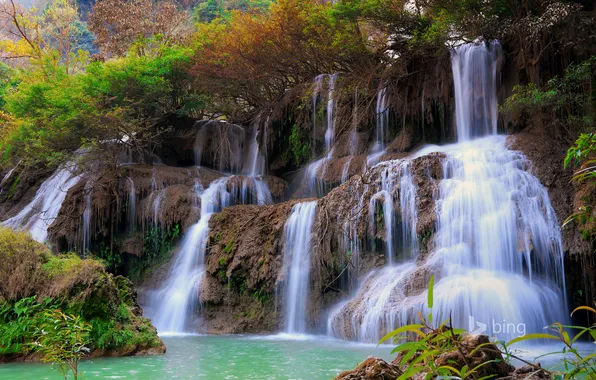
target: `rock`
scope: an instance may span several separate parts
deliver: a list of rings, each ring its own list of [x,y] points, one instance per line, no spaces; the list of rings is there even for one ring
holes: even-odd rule
[[[448,365],[452,366],[457,369],[461,369],[464,365],[468,365],[468,368],[475,368],[483,363],[488,363],[477,368],[477,376],[481,377],[490,375],[505,376],[514,371],[514,367],[506,363],[497,347],[489,341],[488,335],[468,335],[464,336],[461,343],[462,347],[462,351],[456,350],[439,355],[435,361],[435,365],[439,366]]]
[[[402,373],[398,367],[388,363],[382,359],[374,357],[370,357],[361,363],[353,370],[340,373],[336,378],[336,380],[394,380],[399,377]]]

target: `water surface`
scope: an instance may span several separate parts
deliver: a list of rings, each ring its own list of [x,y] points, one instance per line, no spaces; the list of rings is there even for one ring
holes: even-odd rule
[[[151,356],[116,358],[103,358],[84,361],[80,366],[80,370],[84,372],[84,379],[208,379],[303,379],[308,380],[331,379],[342,371],[353,368],[367,357],[373,355],[389,359],[391,347],[378,348],[374,345],[362,345],[320,337],[305,337],[290,340],[288,336],[259,337],[253,336],[178,336],[163,338],[167,348],[167,354],[160,356]],[[0,379],[60,379],[58,372],[51,369],[50,365],[35,363],[12,363],[0,365]]]

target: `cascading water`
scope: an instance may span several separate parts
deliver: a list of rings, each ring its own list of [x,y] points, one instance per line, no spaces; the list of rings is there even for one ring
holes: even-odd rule
[[[197,223],[191,227],[186,235],[175,260],[169,272],[167,281],[163,284],[162,288],[151,295],[150,304],[156,306],[153,321],[160,334],[195,332],[197,309],[199,302],[198,292],[204,272],[204,266],[206,245],[209,234],[209,221],[213,213],[219,212],[224,208],[238,203],[245,204],[252,203],[262,205],[272,203],[272,199],[270,191],[262,177],[266,166],[264,155],[260,152],[258,141],[258,132],[255,127],[253,131],[252,141],[248,153],[248,158],[245,170],[248,176],[234,176],[222,177],[212,182],[205,191],[199,180],[195,181],[195,190],[200,200],[201,217]],[[158,191],[155,200],[159,198],[163,191]],[[153,213],[157,215],[159,209],[157,207]]]
[[[251,143],[249,147],[247,165],[244,171],[249,175],[243,179],[242,185],[240,190],[241,194],[241,203],[245,204],[250,203],[255,203],[259,205],[263,205],[272,203],[272,197],[269,189],[266,183],[263,179],[263,175],[265,174],[266,162],[265,155],[261,152],[258,137],[258,124],[253,127]],[[251,190],[253,190],[256,196],[256,201],[251,202],[250,196],[251,194]],[[263,128],[265,133],[267,128]]]
[[[336,104],[335,103],[336,84],[338,75],[334,74],[316,76],[313,91],[313,131],[316,131],[317,103],[318,95],[321,91],[324,79],[327,78],[327,101],[326,106],[327,126],[324,138],[325,142],[325,155],[309,164],[305,172],[309,187],[310,194],[314,196],[321,195],[325,192],[324,185],[319,177],[324,176],[328,161],[331,159],[333,152],[333,145],[335,138],[335,118],[334,113]]]
[[[389,108],[387,104],[387,94],[386,87],[382,86],[377,93],[376,108],[376,118],[375,141],[370,151],[370,153],[367,157],[367,165],[370,166],[377,164],[381,156],[385,154],[386,146],[386,139],[389,117]]]
[[[310,273],[310,261],[311,235],[316,211],[317,201],[311,201],[294,205],[290,216],[286,223],[284,230],[285,235],[283,273],[287,276],[283,281],[285,290],[285,332],[289,334],[303,334],[307,332],[307,322],[306,315],[308,304],[308,293]]]
[[[90,228],[91,220],[91,187],[89,181],[85,188],[85,195],[84,199],[85,203],[85,207],[82,218],[82,255],[86,256],[89,249],[90,249],[91,235],[91,226]]]
[[[452,66],[456,103],[457,138],[460,143],[475,137],[484,136],[497,133],[498,106],[496,96],[497,78],[497,64],[501,54],[501,46],[496,40],[487,47],[483,42],[466,44],[452,50]]]
[[[327,129],[325,135],[326,152],[331,152],[335,137],[335,120],[334,116],[335,104],[335,88],[336,84],[337,74],[333,74],[328,76],[328,86],[327,109]]]
[[[135,232],[136,228],[136,222],[137,218],[136,209],[136,191],[134,182],[131,177],[126,177],[129,185],[128,205],[128,229],[131,233]]]
[[[231,204],[232,196],[227,191],[227,183],[229,176],[215,180],[200,196],[201,204],[201,216],[199,221],[191,227],[186,235],[168,275],[168,280],[163,284],[162,288],[151,295],[152,304],[159,305],[152,320],[160,334],[193,332],[192,321],[195,316],[198,303],[198,291],[204,271],[204,262],[207,240],[209,233],[209,221],[212,214]]]
[[[75,174],[76,166],[74,163],[70,162],[60,168],[41,185],[32,201],[26,206],[16,215],[1,224],[15,229],[28,231],[34,239],[40,242],[44,242],[47,237],[47,230],[57,216],[69,189],[75,185],[79,180],[80,176]]]
[[[452,317],[454,326],[472,330],[486,326],[486,333],[508,339],[524,333],[538,332],[551,322],[567,320],[560,230],[546,190],[535,177],[528,172],[529,163],[521,153],[507,150],[504,136],[490,136],[468,142],[473,137],[496,133],[496,63],[500,49],[498,42],[488,45],[482,44],[463,45],[452,53],[456,92],[458,144],[421,150],[415,158],[438,150],[446,154],[443,164],[444,175],[436,201],[437,225],[434,241],[434,250],[422,266],[409,262],[375,271],[367,276],[355,297],[336,308],[328,319],[328,332],[334,336],[361,341],[375,342],[389,330],[415,321],[418,312],[427,313],[425,283],[415,279],[426,278],[429,271],[436,275],[433,315],[436,322]],[[403,205],[412,205],[416,193],[406,192],[400,183],[401,216],[403,220],[411,219],[417,208]],[[410,236],[412,245],[403,249],[416,252],[416,234]],[[404,244],[408,237],[403,235]]]

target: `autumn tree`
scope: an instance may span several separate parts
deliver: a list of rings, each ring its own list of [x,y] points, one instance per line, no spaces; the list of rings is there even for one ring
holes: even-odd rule
[[[8,0],[0,3],[0,52],[2,60],[11,60],[23,58],[41,58],[43,45],[41,30],[39,19],[32,11],[25,10],[21,5],[12,0]]]
[[[28,58],[40,63],[42,59],[55,65],[63,64],[67,73],[82,69],[81,65],[86,60],[87,54],[82,51],[78,40],[88,32],[78,16],[78,9],[76,5],[68,0],[53,0],[41,14],[34,8],[26,10],[12,0],[0,4],[0,33],[2,37],[0,41],[0,51],[4,60],[13,62],[17,60],[26,63],[23,59]]]
[[[96,43],[104,55],[108,56],[121,55],[128,51],[135,42],[156,36],[161,36],[160,41],[165,44],[177,40],[183,36],[187,29],[188,16],[186,11],[180,11],[174,2],[167,0],[156,2],[152,0],[100,0],[93,7],[89,19],[90,30],[96,35]],[[142,49],[137,49],[137,53],[143,55]]]

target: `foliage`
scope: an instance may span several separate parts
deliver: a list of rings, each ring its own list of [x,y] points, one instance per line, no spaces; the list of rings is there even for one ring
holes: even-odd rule
[[[43,245],[32,240],[28,234],[0,227],[0,274],[3,280],[0,284],[0,355],[13,354],[26,354],[35,347],[30,345],[36,338],[36,331],[42,330],[42,325],[47,322],[43,316],[58,308],[69,317],[75,316],[93,327],[89,335],[89,347],[93,349],[118,350],[125,346],[129,349],[136,347],[154,347],[160,345],[156,332],[148,320],[139,315],[135,297],[130,280],[107,273],[101,263],[92,259],[82,259],[73,254],[55,256]]]
[[[552,378],[559,380],[567,379],[586,378],[592,378],[596,377],[596,352],[585,356],[579,352],[577,344],[583,336],[589,336],[592,340],[596,340],[596,325],[586,327],[566,325],[557,322],[551,324],[547,329],[552,333],[547,333],[529,334],[515,338],[505,344],[506,348],[516,343],[531,340],[544,339],[555,340],[561,342],[563,348],[559,351],[551,352],[540,356],[537,360],[542,357],[550,355],[557,355],[562,357],[561,362],[563,369],[552,372]],[[578,311],[583,310],[596,314],[596,309],[585,306],[580,306],[573,311],[571,315]],[[575,330],[578,332],[570,338],[569,331]]]
[[[74,379],[78,379],[78,361],[91,351],[88,346],[91,327],[88,323],[83,321],[80,316],[66,314],[58,310],[49,310],[44,313],[44,322],[37,331],[37,339],[34,344],[39,352],[43,355],[42,360],[46,362],[51,362],[61,373],[65,379],[67,376],[68,372],[72,372]]]
[[[393,349],[392,353],[401,353],[400,366],[406,366],[399,380],[411,379],[414,375],[424,372],[429,379],[438,376],[457,376],[463,379],[474,378],[480,368],[489,362],[484,362],[472,368],[466,365],[459,369],[449,365],[437,365],[435,362],[439,355],[449,351],[462,350],[461,341],[463,330],[452,328],[450,318],[434,328],[432,315],[434,280],[434,274],[429,283],[427,301],[427,305],[430,312],[426,318],[419,314],[420,323],[403,326],[387,334],[380,340],[379,344],[390,339],[397,341],[407,338],[408,334],[416,336],[417,340],[401,343]]]
[[[55,301],[49,298],[44,299],[41,303],[36,302],[36,297],[33,296],[21,299],[15,303],[5,302],[0,303],[0,355],[5,354],[14,354],[25,353],[31,349],[30,345],[35,339],[36,333],[40,326],[45,322],[45,311],[56,309],[57,305]]]
[[[563,77],[555,77],[548,81],[544,87],[540,88],[532,83],[525,86],[516,86],[511,96],[507,99],[503,109],[518,115],[531,116],[547,122],[554,128],[565,130],[568,136],[576,136],[581,133],[574,146],[569,149],[564,161],[564,166],[579,166],[573,177],[573,181],[587,189],[583,205],[565,221],[565,225],[571,221],[575,221],[586,240],[594,242],[596,238],[596,219],[594,208],[596,201],[592,195],[596,180],[595,161],[594,156],[596,152],[596,138],[594,133],[596,126],[596,55],[579,64],[571,64],[565,71]]]
[[[586,327],[565,325],[557,322],[551,324],[547,329],[552,333],[534,333],[522,335],[507,342],[487,342],[479,344],[471,350],[461,343],[466,330],[452,328],[450,318],[442,322],[436,327],[432,315],[434,292],[434,274],[430,280],[427,293],[427,306],[430,312],[426,318],[419,314],[420,323],[402,326],[390,332],[380,340],[379,344],[391,339],[399,343],[391,353],[398,353],[397,361],[403,370],[399,380],[409,379],[418,374],[424,373],[427,379],[439,376],[456,376],[460,378],[486,379],[494,377],[494,374],[482,376],[484,367],[504,360],[508,363],[512,358],[532,366],[536,372],[541,372],[554,379],[572,379],[596,376],[596,353],[585,356],[578,351],[577,343],[583,337],[588,336],[596,341],[596,325]],[[542,355],[535,360],[550,355],[561,356],[561,368],[550,371],[529,362],[515,355],[512,346],[520,342],[546,339],[562,342],[562,350]],[[458,365],[455,361],[444,363],[439,359],[449,352],[458,352],[464,360]],[[481,355],[482,361],[470,363],[469,359],[474,357],[480,350],[499,355],[493,356]],[[590,307],[582,306],[575,309],[571,315],[580,310],[596,313],[596,310]],[[568,330],[578,330],[571,339]]]
[[[555,77],[548,81],[542,89],[532,83],[525,85],[519,85],[514,88],[512,94],[505,102],[503,110],[517,114],[546,118],[550,116],[553,125],[560,127],[567,131],[572,135],[581,132],[593,130],[596,122],[596,55],[579,64],[571,64],[566,70],[562,77]]]
[[[193,16],[196,21],[208,23],[218,18],[229,18],[231,14],[230,11],[238,11],[259,13],[266,12],[272,2],[271,0],[200,0],[193,11]]]
[[[152,225],[145,228],[143,236],[143,251],[140,257],[131,258],[127,264],[127,276],[135,280],[142,279],[146,272],[167,259],[169,254],[177,243],[181,235],[181,227],[178,223],[168,228],[161,225],[156,226]],[[114,255],[118,255],[118,252],[114,252]]]
[[[111,60],[107,62],[94,62],[88,66],[85,73],[69,75],[62,66],[47,65],[18,74],[19,86],[5,97],[5,108],[14,118],[8,132],[0,138],[0,149],[5,160],[18,156],[25,158],[24,166],[35,166],[40,162],[52,167],[65,159],[65,155],[83,144],[101,149],[108,155],[111,149],[101,148],[101,141],[126,139],[126,144],[122,143],[111,148],[131,148],[140,152],[152,150],[161,131],[155,126],[162,116],[173,113],[180,115],[195,114],[202,104],[202,98],[188,86],[189,79],[185,66],[189,64],[192,50],[179,47],[153,47],[150,41],[146,41],[147,54]],[[114,160],[107,157],[107,162]]]
[[[572,221],[575,221],[584,238],[594,244],[596,241],[596,199],[594,196],[594,190],[596,186],[596,133],[586,133],[580,135],[574,146],[568,150],[564,163],[565,167],[569,165],[579,166],[579,168],[574,174],[572,180],[580,186],[586,189],[583,201],[585,203],[579,209],[565,220],[564,225]]]

